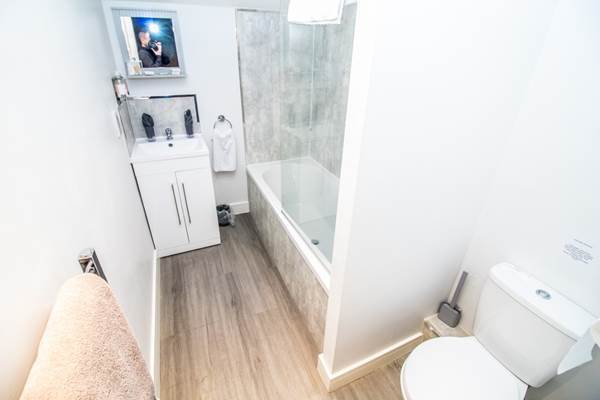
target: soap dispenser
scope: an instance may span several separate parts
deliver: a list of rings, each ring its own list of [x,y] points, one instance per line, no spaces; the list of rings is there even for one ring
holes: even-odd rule
[[[112,78],[113,87],[117,101],[120,104],[129,94],[127,82],[125,78],[117,71]]]
[[[190,109],[187,109],[184,114],[184,120],[186,132],[188,137],[192,137],[194,136],[193,127],[193,119],[192,114]]]

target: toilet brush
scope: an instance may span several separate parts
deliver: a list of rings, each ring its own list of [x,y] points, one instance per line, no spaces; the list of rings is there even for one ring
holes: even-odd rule
[[[445,301],[441,303],[438,309],[438,318],[447,325],[451,327],[456,327],[461,319],[461,310],[457,306],[457,302],[460,294],[464,285],[468,273],[464,270],[461,275],[458,283],[450,301],[450,302]]]

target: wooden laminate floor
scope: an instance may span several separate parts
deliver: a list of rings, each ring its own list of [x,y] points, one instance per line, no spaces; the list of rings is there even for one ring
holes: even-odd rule
[[[161,400],[209,399],[214,400],[303,400],[324,399],[347,400],[390,400],[402,398],[399,385],[400,362],[393,363],[332,393],[326,392],[316,370],[316,349],[278,275],[272,266],[256,234],[249,215],[238,216],[236,227],[221,228],[222,245],[161,259],[161,336],[160,351],[161,373]]]

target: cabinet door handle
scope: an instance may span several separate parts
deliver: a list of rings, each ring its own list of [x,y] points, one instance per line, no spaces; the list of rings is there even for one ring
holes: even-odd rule
[[[175,193],[174,186],[175,185],[171,184],[172,191],[174,202],[174,204],[176,209],[178,221],[179,225],[181,225],[181,220],[179,210],[177,205],[177,201]]]
[[[188,202],[186,192],[184,183],[182,181],[182,186],[184,197],[189,223],[190,224],[192,223],[191,219],[191,215],[190,215]]]

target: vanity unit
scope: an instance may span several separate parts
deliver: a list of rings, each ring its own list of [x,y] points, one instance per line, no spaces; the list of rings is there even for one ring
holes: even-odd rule
[[[203,139],[199,136],[191,138],[183,136],[167,140],[163,136],[154,142],[141,141],[135,144],[131,156],[131,160],[145,211],[154,242],[159,256],[166,256],[221,243],[216,211],[216,207],[208,149]]]

